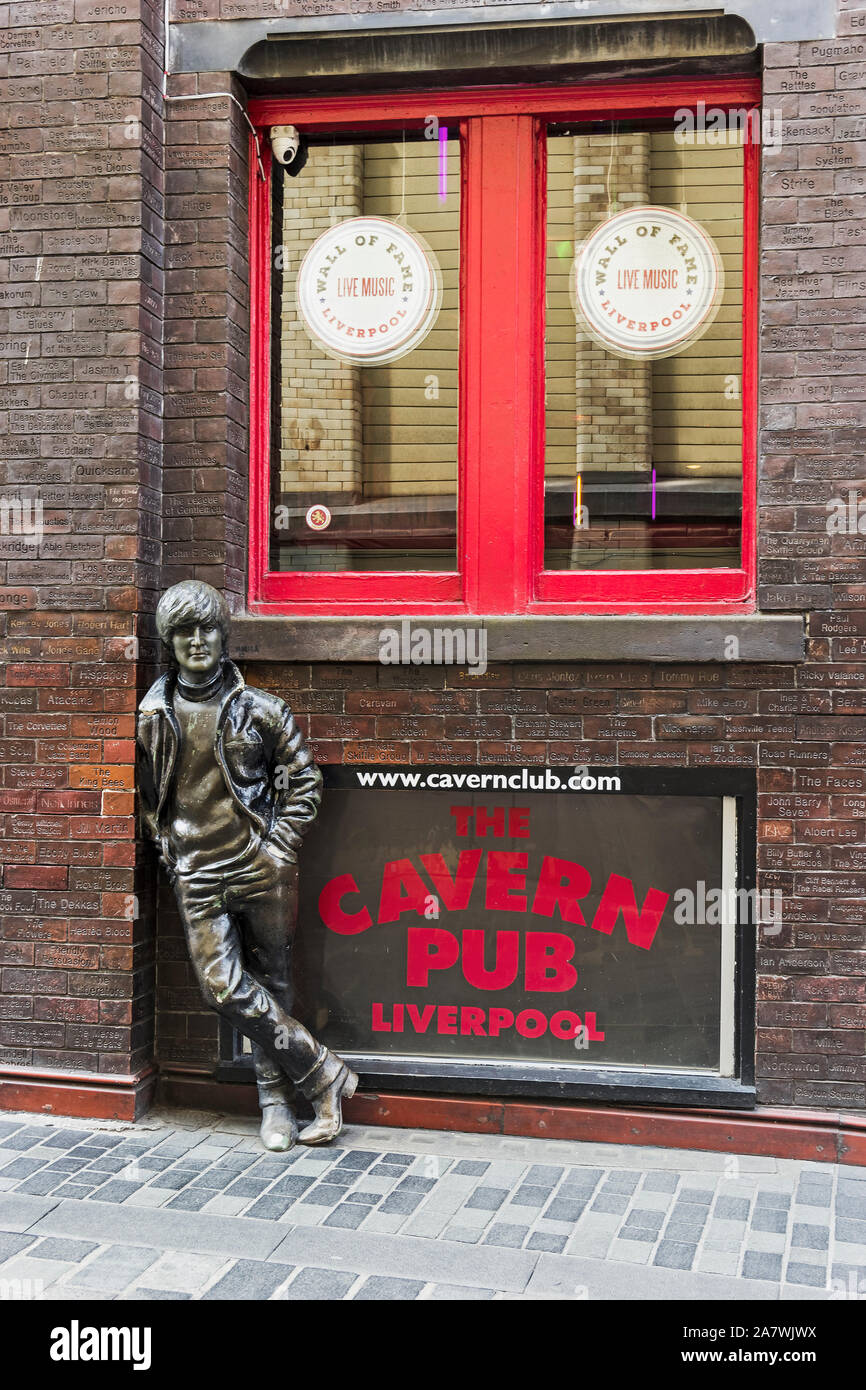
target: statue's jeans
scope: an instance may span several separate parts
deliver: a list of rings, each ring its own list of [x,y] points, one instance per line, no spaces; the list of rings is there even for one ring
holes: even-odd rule
[[[325,1050],[292,1015],[291,952],[297,917],[297,865],[274,858],[262,845],[253,859],[239,868],[204,870],[176,875],[175,890],[190,956],[206,1003],[251,1040],[260,1103],[292,1098],[291,1081],[299,1081],[321,1060]]]

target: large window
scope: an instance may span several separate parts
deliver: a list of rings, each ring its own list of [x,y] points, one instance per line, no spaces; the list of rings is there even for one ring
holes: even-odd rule
[[[489,92],[257,101],[251,105],[262,143],[264,179],[251,159],[253,373],[251,396],[251,607],[313,613],[704,611],[746,609],[754,588],[755,312],[758,84],[751,78],[714,81],[495,90]],[[270,130],[285,123],[300,131],[302,153],[288,170],[270,157]]]

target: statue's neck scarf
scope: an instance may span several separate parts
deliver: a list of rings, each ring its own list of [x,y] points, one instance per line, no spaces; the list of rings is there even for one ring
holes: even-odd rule
[[[204,702],[210,700],[221,691],[224,680],[224,660],[221,660],[218,668],[212,677],[207,682],[200,684],[195,684],[185,681],[178,671],[177,678],[177,688],[182,697],[186,700],[196,702]]]

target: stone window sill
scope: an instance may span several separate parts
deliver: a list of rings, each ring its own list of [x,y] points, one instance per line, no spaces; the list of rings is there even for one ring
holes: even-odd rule
[[[717,663],[721,662],[796,663],[805,660],[805,621],[801,615],[697,616],[479,616],[441,615],[402,617],[306,617],[238,615],[232,619],[232,655],[239,660],[302,662],[379,662],[381,633],[389,627],[401,632],[401,624],[409,624],[412,632],[419,629],[484,630],[487,634],[486,662],[598,662]]]

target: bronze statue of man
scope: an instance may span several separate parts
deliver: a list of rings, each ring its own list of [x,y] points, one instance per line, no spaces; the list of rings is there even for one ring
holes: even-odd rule
[[[163,594],[156,612],[157,631],[170,657],[171,669],[153,685],[139,707],[138,734],[139,790],[143,833],[154,843],[173,884],[191,959],[206,1003],[251,1040],[262,1117],[261,1136],[266,1148],[284,1152],[296,1142],[321,1145],[338,1136],[342,1125],[341,1100],[354,1094],[358,1077],[292,1017],[291,949],[297,919],[298,887],[297,854],[301,838],[317,814],[322,777],[284,700],[246,685],[237,667],[226,656],[229,614],[220,593],[201,581],[182,581]],[[298,1135],[293,1103],[293,1086],[312,1103],[316,1119]]]

